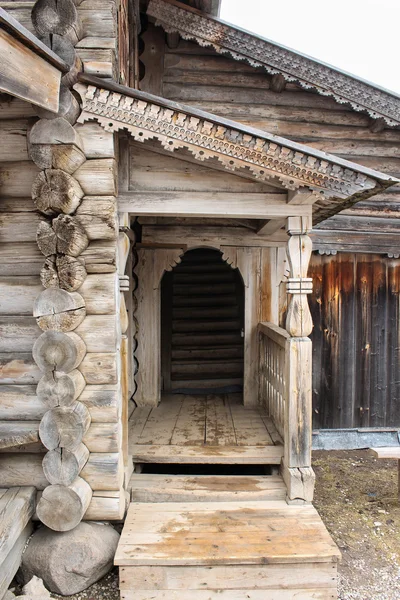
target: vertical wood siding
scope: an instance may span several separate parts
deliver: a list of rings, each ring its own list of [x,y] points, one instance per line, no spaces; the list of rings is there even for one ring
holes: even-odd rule
[[[399,324],[400,259],[390,259],[380,255],[352,253],[344,253],[333,256],[313,255],[310,270],[314,283],[314,292],[310,298],[310,306],[314,322],[313,340],[313,427],[320,428],[383,427],[400,426],[400,385]]]

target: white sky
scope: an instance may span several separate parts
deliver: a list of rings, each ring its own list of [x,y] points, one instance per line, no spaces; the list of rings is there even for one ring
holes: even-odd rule
[[[222,0],[220,18],[267,38],[304,53],[354,74],[400,94],[400,0],[310,0]]]

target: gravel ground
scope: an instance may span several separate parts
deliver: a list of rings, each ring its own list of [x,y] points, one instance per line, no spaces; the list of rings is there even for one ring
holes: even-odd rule
[[[314,452],[314,467],[317,478],[316,492],[314,503],[328,529],[342,552],[342,561],[339,567],[339,600],[400,600],[400,506],[397,496],[397,462],[392,460],[381,460],[370,457],[366,451],[338,451],[324,452]]]
[[[317,477],[315,504],[325,524],[342,552],[342,561],[339,567],[339,600],[400,600],[400,505],[397,498],[397,466],[396,461],[374,459],[365,451],[320,451],[314,453],[314,466]],[[71,600],[119,600],[117,568],[85,591],[75,595],[66,597],[52,595],[56,599],[67,598]]]

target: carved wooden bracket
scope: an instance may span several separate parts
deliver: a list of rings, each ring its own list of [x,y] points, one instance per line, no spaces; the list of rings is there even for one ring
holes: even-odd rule
[[[143,141],[157,139],[166,151],[186,148],[197,160],[216,159],[229,171],[245,171],[248,177],[293,190],[306,187],[316,194],[315,210],[319,221],[338,211],[344,204],[349,205],[394,183],[394,179],[341,159],[252,128],[180,105],[173,102],[108,82],[99,87],[95,85],[77,84],[74,88],[82,98],[82,111],[79,122],[97,120],[106,131],[128,130],[136,141]]]

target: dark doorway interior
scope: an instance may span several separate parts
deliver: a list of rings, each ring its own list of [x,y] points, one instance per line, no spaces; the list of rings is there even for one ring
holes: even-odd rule
[[[243,391],[243,338],[244,316],[244,288],[242,279],[237,269],[233,269],[223,260],[221,251],[209,249],[197,249],[186,252],[180,264],[164,275],[161,288],[162,324],[161,338],[162,348],[162,378],[163,392],[186,393],[225,393]]]

